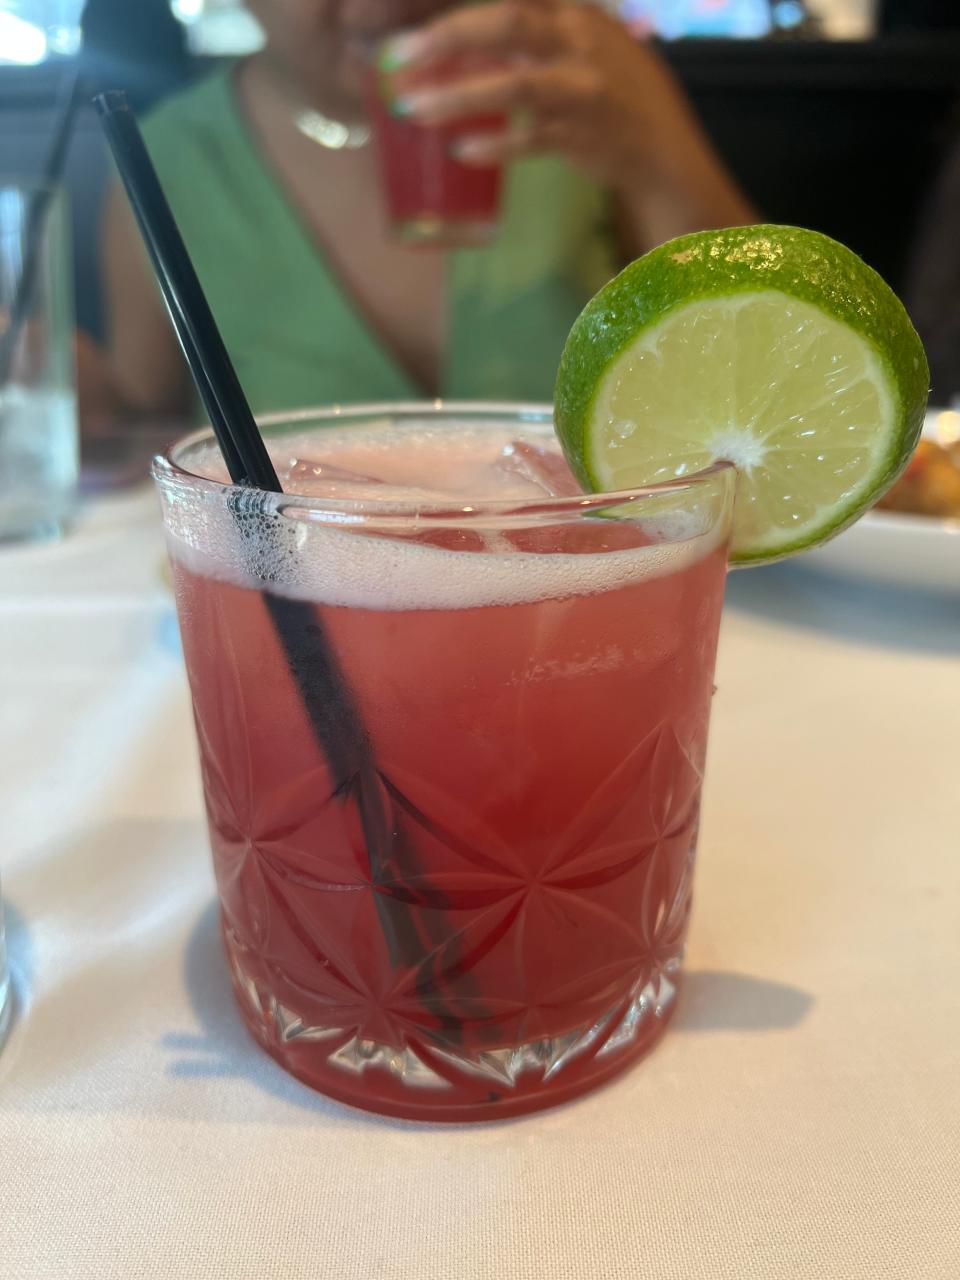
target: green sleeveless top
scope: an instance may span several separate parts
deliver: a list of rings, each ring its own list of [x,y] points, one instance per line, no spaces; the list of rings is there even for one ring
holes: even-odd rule
[[[146,120],[143,133],[246,394],[257,412],[318,404],[420,398],[422,393],[347,296],[261,157],[243,119],[227,65],[161,106]],[[489,248],[451,252],[448,276],[448,331],[441,392],[448,398],[551,400],[556,368],[567,332],[585,302],[617,269],[603,192],[558,159],[538,157],[512,165],[507,176],[501,234]]]

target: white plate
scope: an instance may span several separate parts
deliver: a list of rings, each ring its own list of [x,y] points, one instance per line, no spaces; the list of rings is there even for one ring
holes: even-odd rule
[[[960,521],[882,511],[872,511],[861,518],[856,524],[833,540],[803,556],[803,565],[834,575],[896,587],[912,587],[960,594]],[[958,414],[931,410],[922,434],[930,438],[953,438],[958,425]]]

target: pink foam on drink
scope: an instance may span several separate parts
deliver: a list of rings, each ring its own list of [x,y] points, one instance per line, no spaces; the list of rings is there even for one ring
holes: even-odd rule
[[[244,557],[238,555],[236,526],[227,507],[210,514],[202,545],[192,545],[188,528],[183,542],[170,543],[172,553],[200,573],[236,580],[242,560],[276,592],[332,605],[383,610],[478,608],[597,594],[681,570],[713,550],[720,540],[716,524],[682,511],[651,521],[645,532],[636,521],[624,522],[619,542],[612,522],[567,517],[566,534],[544,555],[536,534],[523,532],[521,513],[517,533],[503,531],[503,510],[552,498],[565,499],[580,492],[550,428],[474,425],[465,422],[434,426],[427,421],[398,427],[391,422],[278,436],[267,442],[285,493],[330,502],[330,519],[310,507],[286,503],[287,521],[265,521],[262,539],[247,540]],[[214,445],[190,460],[194,471],[224,484],[227,475]],[[603,550],[596,553],[590,525],[602,532]],[[364,531],[382,536],[357,536],[356,519],[363,519]],[[485,523],[484,504],[498,504]],[[444,526],[460,535],[437,536]]]

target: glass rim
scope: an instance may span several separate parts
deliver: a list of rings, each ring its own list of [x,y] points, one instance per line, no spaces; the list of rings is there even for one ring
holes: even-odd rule
[[[587,515],[610,507],[637,504],[658,497],[695,492],[716,478],[735,472],[734,464],[721,460],[688,475],[631,488],[558,497],[500,499],[459,497],[451,499],[335,498],[284,491],[247,490],[199,475],[177,461],[175,456],[199,443],[214,440],[213,429],[207,424],[174,441],[152,460],[151,473],[157,485],[179,487],[225,498],[238,492],[257,492],[260,511],[272,509],[278,514],[343,523],[399,523],[411,521],[473,523],[487,517],[537,520]],[[459,416],[478,419],[510,418],[529,426],[553,424],[553,405],[542,402],[481,401],[436,399],[417,401],[384,401],[297,409],[255,415],[260,428],[287,427],[311,423],[342,423],[374,417],[391,417],[402,420]]]

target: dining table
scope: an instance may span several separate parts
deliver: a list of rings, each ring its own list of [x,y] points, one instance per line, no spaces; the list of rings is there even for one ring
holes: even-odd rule
[[[249,1038],[236,1011],[223,958],[191,715],[156,498],[145,481],[87,497],[62,540],[0,549],[0,867],[14,1008],[0,1058],[0,1275],[6,1280],[957,1280],[960,1275],[960,594],[899,591],[830,576],[798,561],[731,573],[722,628],[690,937],[677,1010],[661,1043],[623,1076],[578,1101],[519,1119],[450,1125],[389,1120],[330,1101],[288,1075]]]

